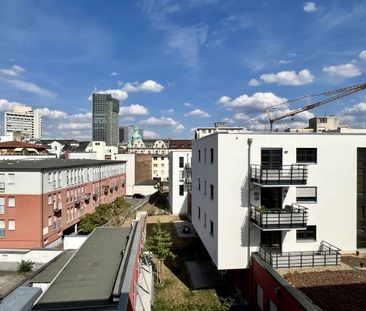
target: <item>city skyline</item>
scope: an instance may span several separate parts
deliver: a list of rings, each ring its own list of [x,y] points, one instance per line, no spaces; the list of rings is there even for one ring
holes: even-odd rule
[[[228,1],[210,0],[168,1],[109,1],[107,7],[103,1],[36,1],[3,1],[0,18],[0,113],[1,127],[3,127],[3,112],[12,110],[15,103],[21,103],[41,112],[44,120],[44,136],[83,139],[92,139],[92,129],[90,96],[94,90],[104,93],[109,92],[120,101],[120,126],[132,124],[142,127],[146,138],[193,137],[193,127],[212,126],[215,121],[226,121],[228,125],[244,127],[255,130],[269,129],[269,124],[263,110],[265,106],[310,94],[316,94],[365,81],[366,61],[365,18],[366,4],[361,1],[303,2]],[[277,123],[281,127],[306,126],[309,118],[315,115],[339,114],[341,123],[357,127],[366,127],[363,116],[366,111],[366,93],[360,92],[336,102]],[[305,100],[289,108],[306,105]],[[286,104],[280,111],[287,111]]]

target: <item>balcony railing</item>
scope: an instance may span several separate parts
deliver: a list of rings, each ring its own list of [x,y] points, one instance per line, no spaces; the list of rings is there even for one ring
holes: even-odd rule
[[[186,177],[185,179],[185,183],[188,184],[192,184],[192,178],[190,177]]]
[[[185,169],[187,170],[191,170],[192,168],[191,163],[187,162],[185,165]]]
[[[284,230],[305,228],[308,220],[308,215],[307,208],[296,204],[294,204],[285,206],[283,209],[268,209],[261,207],[251,206],[251,221],[257,225],[261,229],[265,231],[268,230]]]
[[[261,247],[259,249],[259,256],[274,268],[276,269],[281,268],[300,268],[305,267],[326,266],[330,266],[339,265],[341,262],[341,256],[340,249],[322,240],[320,247],[318,251],[290,252],[280,252],[276,249]]]
[[[253,164],[255,165],[251,165],[251,181],[260,185],[297,185],[306,184],[308,175],[308,170],[306,165],[300,164],[287,165],[276,168],[264,168],[260,165]]]

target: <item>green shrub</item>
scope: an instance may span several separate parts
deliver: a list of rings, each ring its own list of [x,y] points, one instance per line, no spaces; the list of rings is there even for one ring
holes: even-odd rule
[[[33,268],[35,263],[30,260],[24,261],[26,260],[22,260],[20,264],[18,266],[18,270],[16,271],[21,272],[23,273],[32,271]]]

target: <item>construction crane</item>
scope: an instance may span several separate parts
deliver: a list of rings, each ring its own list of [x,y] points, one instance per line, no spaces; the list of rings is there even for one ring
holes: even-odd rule
[[[312,109],[341,98],[365,89],[366,89],[366,83],[361,83],[354,85],[318,94],[310,95],[301,97],[297,99],[284,102],[276,105],[270,106],[265,108],[270,124],[270,131],[272,132],[274,122],[285,118],[294,116],[295,115]],[[282,105],[287,104],[294,101],[304,99],[309,99],[316,96],[328,96],[328,98],[309,104],[305,106],[288,112],[282,115],[277,117],[273,117],[271,111],[276,107]]]

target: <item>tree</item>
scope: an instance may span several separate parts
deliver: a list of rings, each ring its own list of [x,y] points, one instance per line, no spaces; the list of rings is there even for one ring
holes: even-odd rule
[[[151,236],[147,240],[145,246],[147,250],[152,252],[156,256],[158,261],[157,268],[157,283],[162,285],[163,281],[163,263],[168,257],[173,258],[176,256],[170,251],[173,244],[171,236],[169,232],[162,230],[160,220],[158,223],[153,226]]]

